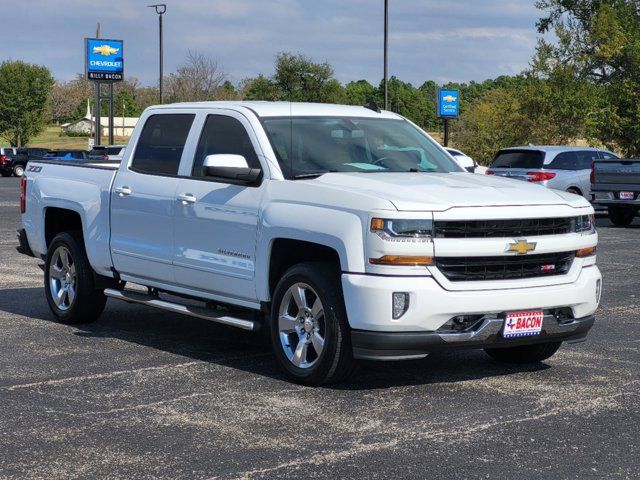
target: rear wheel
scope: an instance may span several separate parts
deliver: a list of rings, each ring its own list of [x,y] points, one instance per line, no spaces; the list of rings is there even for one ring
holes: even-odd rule
[[[321,263],[302,263],[294,266],[287,270],[275,288],[271,311],[271,332],[272,342],[276,357],[288,376],[296,382],[314,386],[338,382],[348,377],[355,367],[352,351],[350,333],[337,270]]]
[[[566,190],[569,194],[570,193],[582,196],[582,194],[580,190],[574,187],[570,187]]]
[[[630,207],[608,206],[608,216],[612,223],[617,226],[626,226],[630,225],[633,221],[637,213],[637,209],[634,207]]]
[[[98,318],[104,309],[106,298],[102,292],[96,288],[93,271],[88,261],[80,233],[76,232],[70,233],[64,232],[57,235],[50,244],[45,263],[44,281],[45,293],[49,306],[52,312],[60,322],[68,324],[75,324],[92,322]]]
[[[518,364],[535,363],[543,361],[554,355],[561,345],[561,342],[546,343],[503,348],[485,349],[485,352],[496,361],[507,363]]]
[[[22,177],[24,173],[24,166],[22,165],[15,165],[13,169],[13,175],[17,177]]]

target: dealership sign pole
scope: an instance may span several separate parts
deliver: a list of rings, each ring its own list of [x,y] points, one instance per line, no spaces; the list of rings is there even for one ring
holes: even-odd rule
[[[449,121],[450,119],[459,117],[459,90],[447,89],[439,89],[436,98],[436,112],[438,117],[444,119],[444,147],[448,146],[449,140]]]
[[[113,86],[114,82],[122,81],[124,73],[123,46],[123,40],[85,38],[85,72],[87,80],[92,81],[96,84],[96,104],[94,110],[95,126],[95,145],[101,145],[101,103],[103,99],[109,101],[109,127],[109,145],[114,143],[113,95],[114,91]],[[108,95],[102,95],[102,84],[108,85]]]

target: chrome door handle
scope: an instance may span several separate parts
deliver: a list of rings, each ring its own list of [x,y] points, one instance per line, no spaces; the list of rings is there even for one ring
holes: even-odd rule
[[[196,198],[194,195],[187,193],[188,194],[184,194],[178,195],[177,200],[181,202],[184,205],[192,204],[196,202]]]
[[[115,193],[119,195],[121,197],[127,196],[132,194],[132,190],[127,186],[123,186],[119,187],[116,187],[115,189]]]

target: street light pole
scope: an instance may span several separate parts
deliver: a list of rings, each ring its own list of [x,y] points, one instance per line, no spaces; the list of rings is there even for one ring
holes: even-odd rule
[[[388,0],[384,0],[384,77],[383,81],[384,85],[384,109],[386,110],[388,107]]]
[[[166,4],[156,4],[154,5],[149,5],[150,8],[155,8],[156,13],[158,14],[159,22],[159,103],[162,104],[163,102],[163,16],[166,11]]]

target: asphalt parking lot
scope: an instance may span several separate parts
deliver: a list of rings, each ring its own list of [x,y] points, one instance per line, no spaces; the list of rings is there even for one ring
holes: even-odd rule
[[[286,382],[262,337],[190,318],[110,300],[99,322],[76,328],[55,323],[46,305],[38,262],[15,252],[15,230],[18,225],[18,178],[1,178],[0,187],[0,478],[421,478],[638,478],[640,469],[640,251],[640,217],[630,229],[613,228],[606,218],[598,219],[600,242],[598,260],[606,283],[596,325],[585,343],[566,347],[545,363],[534,367],[513,367],[496,364],[480,351],[438,354],[419,361],[365,365],[350,383],[336,387],[311,389]]]

